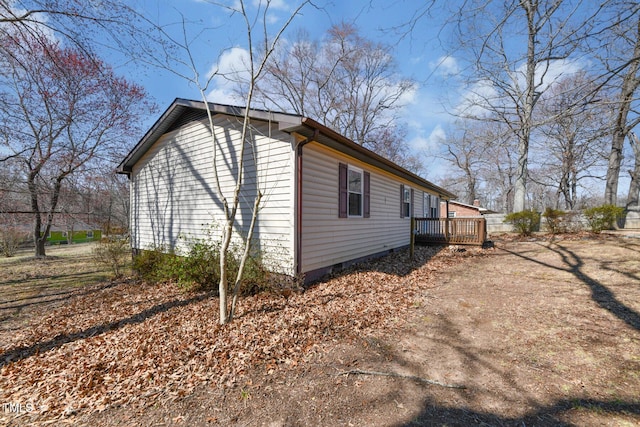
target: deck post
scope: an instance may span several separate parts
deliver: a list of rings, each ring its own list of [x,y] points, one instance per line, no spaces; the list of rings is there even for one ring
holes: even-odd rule
[[[483,218],[480,220],[479,229],[479,243],[484,246],[485,239],[486,241],[487,233],[486,220],[487,219]]]
[[[450,243],[449,230],[449,222],[448,213],[447,216],[443,219],[445,219],[444,229],[445,227],[444,233],[445,239],[445,243],[448,244]]]

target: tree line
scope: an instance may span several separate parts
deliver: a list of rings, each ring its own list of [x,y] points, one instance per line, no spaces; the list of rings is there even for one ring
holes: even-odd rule
[[[456,119],[444,144],[446,157],[454,169],[448,178],[448,184],[456,188],[465,202],[480,198],[496,210],[509,212],[548,207],[574,209],[600,203],[617,205],[620,179],[626,176],[630,182],[625,203],[626,208],[638,208],[638,149],[634,129],[640,121],[637,107],[640,55],[640,6],[635,2],[613,0],[604,2],[523,0],[503,2],[464,1],[464,10],[453,8],[456,18],[449,22],[454,49],[465,61],[462,77],[466,90],[463,100],[450,111]]]

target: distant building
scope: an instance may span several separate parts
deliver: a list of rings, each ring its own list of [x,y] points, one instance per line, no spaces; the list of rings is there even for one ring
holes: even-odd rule
[[[448,201],[448,211],[447,208],[447,204],[445,201],[441,201],[440,206],[440,217],[443,218],[447,217],[454,218],[481,217],[486,214],[495,213],[488,209],[481,207],[478,199],[476,199],[472,205],[453,200]]]
[[[94,241],[98,241],[102,238],[101,230],[82,222],[76,222],[71,226],[60,226],[52,224],[51,228],[47,237],[47,244],[53,244],[84,243]]]

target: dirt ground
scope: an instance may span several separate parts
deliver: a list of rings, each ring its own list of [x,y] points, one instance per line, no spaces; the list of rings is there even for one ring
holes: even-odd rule
[[[261,307],[276,319],[294,317],[298,311],[315,311],[312,300],[323,299],[323,305],[336,304],[335,325],[318,327],[307,341],[286,341],[277,330],[266,331],[281,342],[297,346],[277,365],[251,362],[233,382],[197,381],[189,393],[169,396],[140,388],[135,404],[110,405],[97,411],[83,410],[68,412],[63,419],[28,412],[17,416],[0,411],[0,423],[11,425],[52,422],[91,426],[230,425],[271,426],[343,425],[348,426],[492,425],[583,425],[628,426],[640,424],[640,239],[601,236],[555,239],[496,239],[494,249],[457,248],[419,249],[423,261],[406,270],[388,265],[406,262],[406,254],[361,266],[284,302]],[[12,402],[23,395],[4,392],[36,363],[33,358],[45,358],[76,342],[64,342],[44,355],[12,351],[29,339],[0,346],[0,403]],[[131,341],[147,339],[123,328],[112,331]],[[188,302],[167,309],[163,315],[180,317]],[[246,339],[256,333],[242,325],[236,339]],[[285,322],[281,328],[289,335],[301,334],[298,329],[288,330]],[[21,328],[12,319],[6,316],[2,324]],[[337,292],[344,285],[353,286],[354,292]],[[71,353],[56,356],[78,361]],[[24,359],[6,363],[8,355]],[[393,288],[387,295],[381,290],[385,285]],[[295,305],[295,298],[304,298],[305,304]],[[105,329],[103,339],[113,332]],[[374,311],[367,304],[382,307]],[[346,319],[336,319],[341,311]],[[13,338],[0,334],[0,340]],[[32,325],[42,319],[31,318]]]

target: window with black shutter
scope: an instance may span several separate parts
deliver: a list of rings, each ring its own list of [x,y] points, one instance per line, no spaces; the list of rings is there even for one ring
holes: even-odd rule
[[[339,218],[356,217],[370,218],[370,173],[356,167],[342,163],[339,163]]]

